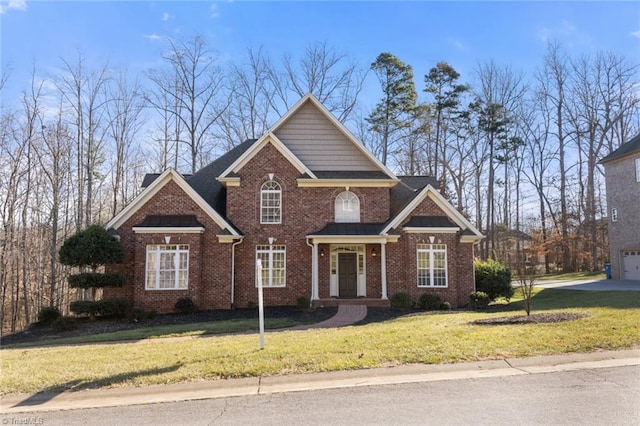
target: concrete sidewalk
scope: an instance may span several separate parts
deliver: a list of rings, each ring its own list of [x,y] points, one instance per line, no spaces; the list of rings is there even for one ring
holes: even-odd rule
[[[415,365],[322,373],[197,382],[129,388],[102,389],[60,393],[47,393],[28,395],[8,395],[0,398],[0,412],[4,414],[107,407],[243,396],[351,387],[451,380],[537,374],[587,369],[640,365],[640,348],[628,350],[596,352],[592,353],[505,359],[453,364]]]
[[[348,326],[364,319],[367,314],[367,309],[366,305],[340,305],[336,314],[332,317],[319,323],[296,326],[291,328],[283,329],[283,331],[296,330],[305,330],[319,328],[332,328]]]

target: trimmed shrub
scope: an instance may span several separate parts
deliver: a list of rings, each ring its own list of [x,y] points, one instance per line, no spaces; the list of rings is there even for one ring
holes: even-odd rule
[[[125,281],[124,275],[115,273],[113,274],[93,273],[90,272],[86,273],[82,273],[68,276],[69,288],[80,288],[85,289],[92,288],[115,287],[122,287]]]
[[[125,317],[132,308],[132,304],[128,299],[113,298],[109,299],[105,299],[97,301],[75,301],[70,303],[70,310],[77,315],[85,314],[91,316],[106,316]]]
[[[156,311],[149,311],[149,312],[139,309],[134,308],[127,312],[127,319],[131,322],[141,322],[154,319],[157,314]]]
[[[442,301],[440,297],[436,295],[428,293],[424,293],[420,295],[418,301],[418,305],[419,309],[426,310],[435,310],[439,309]]]
[[[449,302],[445,301],[446,302],[441,303],[439,309],[442,310],[448,311],[451,310],[451,304]]]
[[[247,308],[250,310],[258,310],[259,306],[257,302],[253,301],[248,301],[247,304]]]
[[[412,300],[410,294],[405,292],[397,292],[392,295],[390,299],[391,307],[398,309],[410,309],[412,306]]]
[[[41,309],[38,313],[38,322],[44,325],[50,325],[60,318],[62,315],[60,311],[57,307],[52,306],[48,306]]]
[[[489,296],[485,293],[480,291],[476,291],[471,293],[469,297],[470,301],[471,308],[475,310],[481,309],[485,309],[488,305],[490,301]]]
[[[88,265],[95,271],[99,265],[103,265],[121,263],[124,258],[124,251],[121,244],[115,237],[111,235],[101,225],[93,225],[85,229],[66,239],[59,251],[59,257],[60,263],[70,266],[81,266]]]
[[[476,287],[476,291],[486,293],[492,301],[499,297],[505,297],[507,300],[514,296],[514,290],[511,283],[511,271],[506,265],[492,259],[486,261],[474,260]]]
[[[177,300],[174,306],[174,311],[179,314],[191,314],[197,311],[197,307],[191,298],[187,297],[184,297]]]
[[[298,296],[296,300],[297,306],[301,311],[305,312],[309,311],[311,306],[311,302],[309,297],[304,295],[302,296]]]
[[[56,332],[63,332],[75,330],[77,327],[77,323],[73,318],[67,317],[60,317],[54,321],[51,325],[52,330]]]

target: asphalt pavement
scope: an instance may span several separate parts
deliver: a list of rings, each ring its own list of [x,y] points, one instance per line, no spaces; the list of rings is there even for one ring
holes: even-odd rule
[[[583,280],[561,281],[540,281],[536,283],[536,287],[572,290],[597,291],[640,291],[640,281],[605,279],[581,279]]]
[[[451,364],[421,365],[406,365],[393,367],[320,373],[195,382],[128,388],[114,388],[71,392],[7,395],[0,398],[0,410],[1,414],[33,413],[64,410],[124,406],[221,398],[254,395],[277,394],[292,392],[397,384],[447,381],[452,380],[515,376],[640,365],[640,348],[620,351],[603,351],[590,353],[503,359]]]

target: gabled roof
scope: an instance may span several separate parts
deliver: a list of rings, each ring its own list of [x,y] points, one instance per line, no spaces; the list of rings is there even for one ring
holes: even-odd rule
[[[255,142],[224,170],[217,178],[220,179],[230,177],[246,164],[249,161],[265,146],[270,143],[295,167],[296,167],[301,174],[306,174],[315,179],[314,173],[303,164],[286,146],[278,137],[269,130],[267,133]]]
[[[384,223],[329,223],[323,228],[313,234],[316,235],[329,235],[333,236],[358,235],[358,236],[365,235],[380,235],[380,232],[384,226]]]
[[[640,154],[640,134],[623,144],[617,149],[613,151],[602,159],[600,161],[601,165],[611,161],[633,154]]]
[[[428,185],[430,185],[437,189],[439,184],[435,178],[428,176],[397,176],[400,180],[399,184],[390,189],[390,217],[393,218],[416,197],[420,194],[420,191]]]
[[[265,135],[222,173],[218,178],[225,178],[230,177],[231,173],[236,172],[254,156],[266,145],[267,140],[280,150],[298,170],[314,179],[317,178],[315,171],[311,171],[276,135],[276,131],[279,129],[307,103],[311,103],[346,139],[350,143],[364,156],[381,172],[385,179],[397,180],[396,176],[384,165],[329,111],[310,93],[302,98],[285,114],[267,131]]]
[[[450,218],[446,216],[411,216],[408,222],[403,226],[407,227],[428,228],[443,228],[454,227],[457,225],[452,222]]]
[[[381,232],[383,234],[387,233],[400,225],[418,206],[422,202],[427,198],[429,198],[456,224],[463,230],[470,230],[475,239],[479,240],[485,237],[459,212],[431,185],[427,184],[419,193],[419,194],[411,199],[399,213],[392,217]]]
[[[208,203],[223,216],[226,216],[226,191],[223,185],[216,180],[220,174],[247,151],[256,141],[255,139],[249,139],[232,149],[185,180],[189,185]]]
[[[195,215],[149,215],[139,224],[135,226],[140,227],[181,227],[179,228],[188,227],[204,227],[197,219]]]
[[[112,228],[117,229],[167,184],[172,181],[176,183],[220,228],[228,230],[233,236],[240,236],[239,232],[221,215],[191,187],[181,175],[173,169],[168,169],[159,176],[119,213],[105,225],[106,229]]]

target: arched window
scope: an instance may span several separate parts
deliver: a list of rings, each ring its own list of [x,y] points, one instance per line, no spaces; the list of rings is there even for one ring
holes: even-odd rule
[[[335,204],[335,222],[360,222],[360,203],[358,197],[352,192],[346,191],[341,193],[336,197]]]
[[[261,188],[261,224],[277,224],[281,223],[281,212],[282,208],[281,203],[282,197],[282,193],[280,185],[272,180],[264,183]]]

